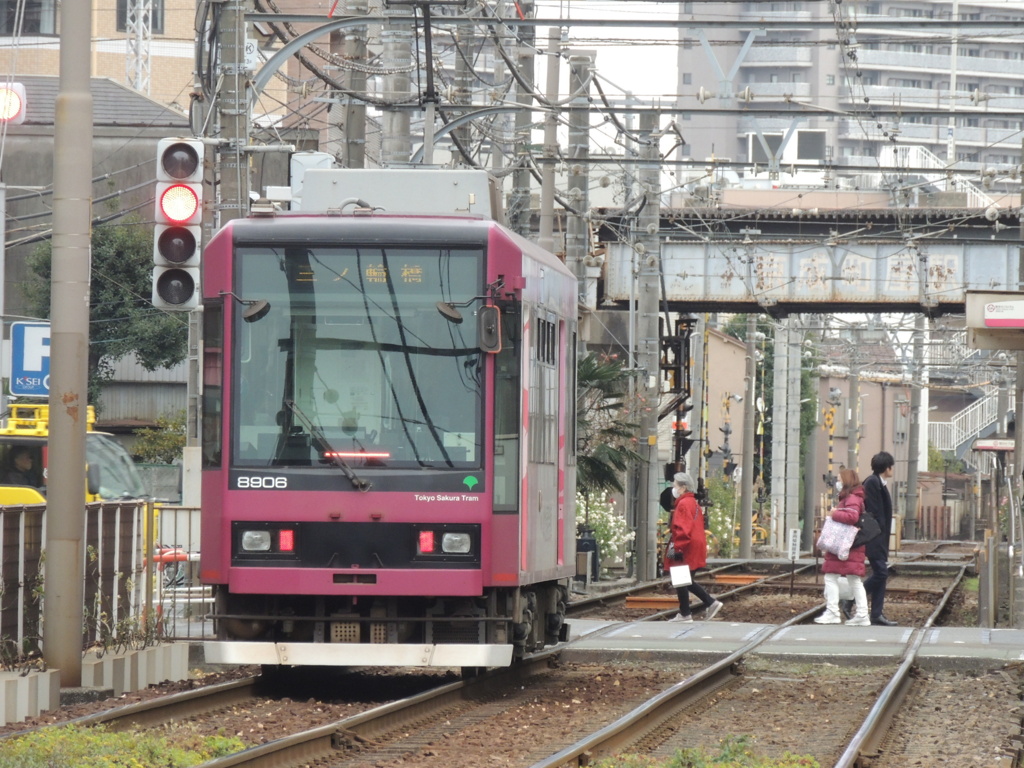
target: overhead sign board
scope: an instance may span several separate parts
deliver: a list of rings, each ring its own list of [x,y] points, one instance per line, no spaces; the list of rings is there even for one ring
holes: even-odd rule
[[[49,396],[50,358],[50,324],[43,322],[14,322],[11,327],[10,391],[12,395],[45,397]]]
[[[1014,450],[1015,444],[1015,439],[997,438],[979,438],[974,441],[972,448],[977,451],[1010,451]]]
[[[968,332],[968,346],[976,349],[999,350],[1024,350],[1024,293],[1017,291],[967,291],[965,303],[966,324]]]
[[[1024,299],[1016,299],[1001,301],[990,301],[983,303],[982,322],[985,328],[1009,328],[1024,329]]]

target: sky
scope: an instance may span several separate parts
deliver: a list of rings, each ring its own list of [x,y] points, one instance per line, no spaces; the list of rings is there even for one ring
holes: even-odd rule
[[[664,28],[634,28],[614,27],[614,21],[620,19],[649,19],[653,21],[675,21],[678,16],[678,3],[633,2],[613,2],[538,0],[536,14],[537,19],[600,19],[608,22],[608,27],[568,27],[569,40],[578,42],[578,48],[597,50],[597,72],[606,93],[622,94],[627,91],[644,99],[661,98],[669,100],[677,92],[675,55],[676,30]],[[547,28],[537,28],[538,45],[547,38]],[[538,76],[538,84],[545,82]]]

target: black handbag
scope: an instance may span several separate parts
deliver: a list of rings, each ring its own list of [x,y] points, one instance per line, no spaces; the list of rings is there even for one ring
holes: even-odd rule
[[[858,532],[854,540],[852,547],[858,547],[866,544],[882,534],[881,529],[877,521],[874,516],[866,512],[862,512],[858,522]]]

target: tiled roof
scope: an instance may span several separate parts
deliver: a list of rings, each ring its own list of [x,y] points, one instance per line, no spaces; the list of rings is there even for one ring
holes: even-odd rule
[[[91,92],[93,100],[93,125],[135,127],[188,127],[188,120],[186,116],[108,78],[91,78]],[[25,85],[27,106],[25,125],[54,125],[55,103],[59,90],[59,78],[55,76],[31,75],[20,75],[13,79]],[[6,81],[8,76],[0,73],[0,82]]]

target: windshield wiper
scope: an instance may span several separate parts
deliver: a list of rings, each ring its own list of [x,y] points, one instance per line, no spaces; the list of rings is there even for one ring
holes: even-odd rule
[[[284,403],[307,429],[314,440],[319,446],[325,457],[329,458],[345,475],[349,479],[353,486],[362,492],[370,490],[372,483],[357,476],[350,466],[346,463],[339,453],[331,444],[318,426],[313,423],[292,400],[285,399]]]

